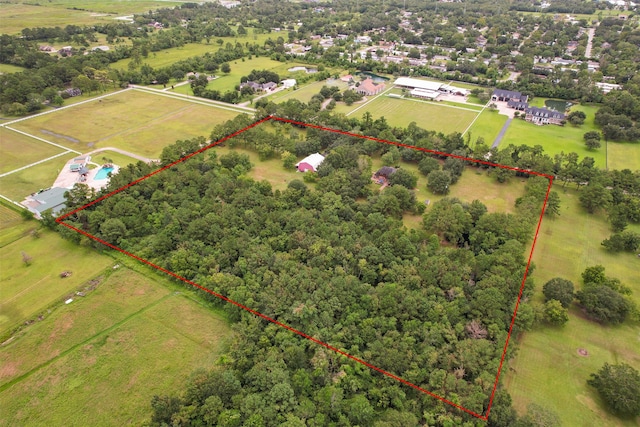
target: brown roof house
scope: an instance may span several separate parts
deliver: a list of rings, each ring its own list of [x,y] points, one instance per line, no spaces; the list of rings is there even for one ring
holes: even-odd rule
[[[375,95],[381,92],[385,89],[385,85],[382,83],[376,85],[371,78],[368,78],[363,81],[360,84],[355,90],[358,93],[368,96]]]

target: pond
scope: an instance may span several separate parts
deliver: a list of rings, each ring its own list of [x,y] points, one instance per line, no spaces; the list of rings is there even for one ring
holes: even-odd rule
[[[375,83],[384,83],[390,80],[389,78],[377,75],[373,73],[367,72],[359,72],[355,75],[362,78],[362,79],[371,78],[374,82]]]
[[[561,100],[546,100],[545,102],[545,106],[550,109],[560,112],[564,113],[566,111],[573,105],[573,103]]]

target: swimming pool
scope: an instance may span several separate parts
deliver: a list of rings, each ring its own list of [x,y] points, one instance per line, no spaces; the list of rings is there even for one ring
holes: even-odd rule
[[[101,180],[106,179],[108,178],[108,174],[114,170],[114,168],[113,167],[109,168],[104,168],[104,167],[99,170],[98,171],[94,179],[97,180]]]

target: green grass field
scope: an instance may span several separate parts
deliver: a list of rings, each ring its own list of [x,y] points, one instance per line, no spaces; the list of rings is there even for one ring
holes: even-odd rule
[[[270,70],[279,74],[281,78],[288,75],[287,69],[296,65],[292,63],[283,63],[264,57],[253,57],[252,59],[238,60],[230,63],[231,71],[227,74],[217,72],[218,78],[209,82],[206,89],[213,90],[217,90],[221,92],[231,91],[235,90],[235,87],[240,84],[241,77],[246,76],[253,70]],[[175,92],[191,95],[193,94],[190,85],[184,85],[174,88]]]
[[[507,116],[501,115],[496,111],[485,109],[480,115],[470,128],[465,136],[470,135],[472,144],[480,137],[482,137],[487,145],[491,146],[502,128],[507,119]]]
[[[226,146],[224,147],[217,147],[213,148],[219,156],[230,153],[232,151],[239,153],[248,155],[253,166],[251,170],[247,175],[256,181],[260,181],[265,180],[271,183],[273,190],[285,190],[289,182],[295,179],[302,179],[302,174],[297,172],[295,169],[291,170],[284,169],[281,159],[275,158],[264,161],[260,160],[257,153],[253,151],[240,148],[230,148]]]
[[[568,124],[564,126],[550,125],[538,126],[520,119],[513,120],[500,145],[504,147],[510,144],[519,145],[523,144],[531,146],[539,145],[543,147],[546,153],[552,157],[556,154],[562,152],[566,153],[573,152],[577,153],[581,158],[588,156],[594,158],[597,166],[601,168],[605,168],[605,151],[604,147],[594,151],[587,150],[583,138],[584,133],[598,129],[594,122],[595,113],[598,107],[577,105],[572,107],[571,111],[577,110],[586,112],[587,118],[585,122],[582,126],[575,127]]]
[[[6,74],[19,72],[24,71],[24,68],[18,66],[7,64],[0,64],[0,74],[6,73]]]
[[[210,309],[190,298],[188,293],[173,291],[174,286],[159,286],[167,279],[147,277],[122,267],[112,274],[84,297],[77,297],[71,304],[61,306],[43,320],[23,330],[15,339],[0,350],[0,406],[0,425],[63,425],[76,426],[142,425],[151,415],[150,401],[153,395],[171,394],[183,388],[189,375],[194,369],[212,366],[225,346],[231,331],[225,320]]]
[[[0,173],[4,173],[55,155],[64,152],[63,149],[44,143],[7,129],[3,127],[0,130],[0,141],[2,142],[0,146]]]
[[[608,151],[608,168],[620,170],[625,169],[630,169],[634,171],[640,170],[640,143],[613,142],[609,142],[606,147]],[[601,150],[606,148],[604,146]]]
[[[78,155],[70,152],[69,154],[53,159],[29,168],[0,178],[0,194],[18,202],[22,201],[24,197],[41,189],[48,188],[52,186],[60,171],[68,160],[73,158]]]
[[[587,426],[599,425],[626,426],[638,425],[640,420],[621,421],[607,413],[596,394],[586,384],[587,378],[605,362],[611,363],[625,361],[640,370],[640,325],[631,323],[613,327],[606,327],[585,319],[579,309],[573,307],[568,324],[563,328],[542,328],[526,333],[518,340],[520,348],[505,374],[504,380],[518,410],[523,413],[529,403],[538,403],[558,413],[564,425]],[[613,254],[606,252],[599,243],[611,234],[605,218],[586,214],[579,205],[577,191],[556,186],[556,190],[562,195],[561,216],[555,219],[544,218],[533,260],[536,267],[531,277],[535,279],[537,289],[534,301],[541,302],[541,286],[552,277],[562,277],[573,281],[578,288],[581,284],[580,275],[586,267],[601,264],[606,267],[606,274],[620,279],[634,290],[633,299],[640,304],[640,284],[637,279],[637,257],[633,254]],[[585,348],[590,356],[584,357],[577,354],[577,348]],[[640,227],[634,226],[635,231],[640,231]]]
[[[323,86],[333,86],[338,87],[342,92],[348,88],[348,84],[339,80],[331,80],[329,83],[326,79],[322,81],[317,81],[303,86],[296,90],[290,89],[285,90],[268,97],[269,100],[275,103],[279,103],[284,102],[290,99],[296,99],[303,102],[308,103],[315,94],[318,94]]]
[[[112,147],[120,148],[150,158],[158,158],[163,148],[179,139],[186,139],[198,136],[208,136],[215,125],[235,117],[236,113],[210,106],[140,91],[130,90],[103,99],[17,123],[15,127],[25,132],[41,137],[82,152],[90,151],[97,148]],[[46,134],[42,131],[52,132],[57,135]]]
[[[66,26],[72,23],[79,26],[100,23],[113,22],[114,18],[120,15],[130,15],[136,13],[141,13],[156,9],[176,6],[184,2],[167,0],[156,1],[150,0],[93,0],[89,2],[85,0],[48,0],[44,2],[36,2],[21,0],[9,0],[4,2],[0,10],[0,22],[2,22],[2,33],[11,34],[19,33],[23,28]]]
[[[464,109],[413,100],[392,98],[383,95],[378,97],[353,113],[358,117],[362,116],[366,112],[371,113],[374,119],[384,116],[390,125],[406,127],[409,123],[414,122],[419,126],[425,129],[438,131],[447,134],[454,132],[463,132],[472,121],[478,113]]]
[[[40,230],[40,237],[31,237],[31,231],[40,227],[37,221],[24,221],[20,217],[3,224],[0,233],[2,245],[0,249],[0,280],[3,284],[0,296],[0,330],[5,332],[37,314],[73,291],[86,281],[95,276],[113,262],[111,258],[98,254],[94,251],[61,239],[58,235],[50,231]],[[23,252],[32,258],[31,265],[25,266],[22,257]],[[59,274],[65,270],[72,271],[72,277],[60,278]]]

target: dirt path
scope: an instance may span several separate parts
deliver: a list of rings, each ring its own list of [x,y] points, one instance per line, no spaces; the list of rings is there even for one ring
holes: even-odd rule
[[[128,151],[113,147],[103,147],[105,148],[100,148],[87,153],[84,155],[92,155],[104,151],[111,151],[128,156],[137,160],[140,160],[146,163],[149,163],[157,161],[157,159],[152,159],[144,157]]]

